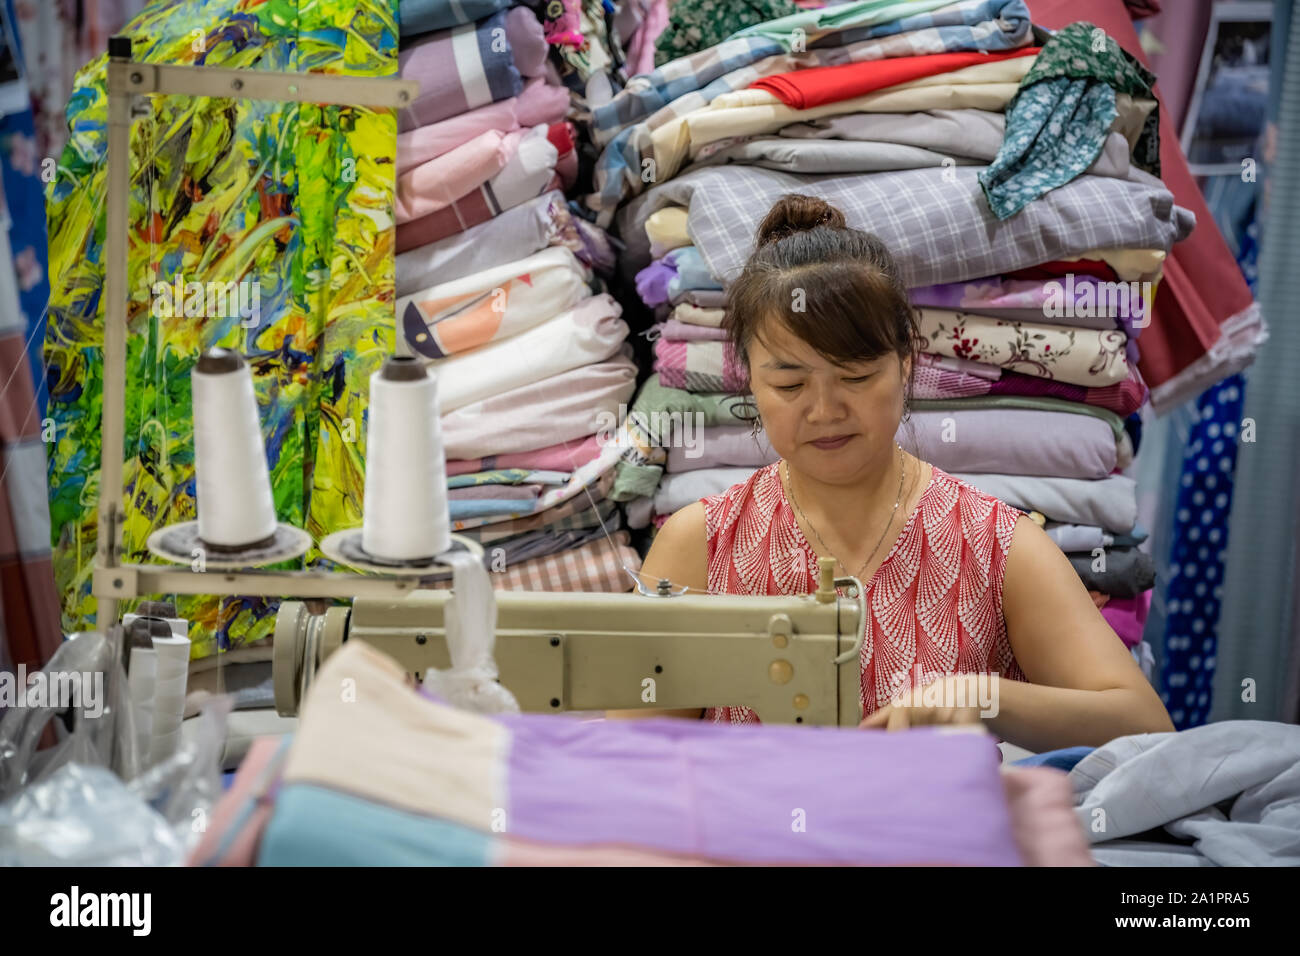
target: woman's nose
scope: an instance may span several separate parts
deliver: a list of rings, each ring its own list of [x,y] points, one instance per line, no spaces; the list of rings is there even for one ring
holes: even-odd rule
[[[832,386],[813,386],[809,392],[810,404],[807,414],[810,421],[818,422],[833,421],[843,417],[846,406],[842,396],[837,389]]]

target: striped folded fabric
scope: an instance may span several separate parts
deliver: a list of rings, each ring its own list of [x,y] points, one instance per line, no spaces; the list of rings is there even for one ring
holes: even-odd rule
[[[713,863],[747,865],[1018,865],[1025,861],[1017,846],[993,736],[925,728],[894,734],[866,733],[853,729],[769,725],[739,729],[683,720],[595,721],[561,715],[525,714],[488,717],[456,710],[410,688],[398,663],[360,642],[349,642],[327,659],[308,695],[257,859],[261,865],[514,865],[580,863]],[[337,693],[345,680],[356,694]]]
[[[410,105],[398,111],[399,131],[406,132],[519,94],[524,86],[506,37],[506,15],[498,12],[475,23],[466,23],[428,36],[400,52],[398,73],[401,79],[419,82],[420,92]]]

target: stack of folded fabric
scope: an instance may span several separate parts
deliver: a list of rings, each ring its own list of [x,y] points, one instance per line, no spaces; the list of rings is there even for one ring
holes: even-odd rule
[[[864,2],[806,11],[743,30],[724,42],[640,76],[594,116],[603,148],[589,205],[599,222],[614,222],[626,249],[621,265],[654,315],[654,374],[641,388],[627,422],[633,444],[619,464],[612,497],[626,503],[630,526],[657,525],[679,508],[742,480],[777,456],[747,422],[752,412],[736,393],[745,377],[724,342],[725,288],[741,271],[759,221],[781,194],[819,195],[845,213],[849,225],[879,235],[896,258],[917,307],[921,346],[911,413],[897,439],[918,456],[1034,515],[1069,556],[1113,626],[1130,647],[1139,640],[1154,577],[1136,520],[1135,482],[1127,476],[1141,434],[1136,413],[1149,395],[1138,369],[1139,344],[1167,252],[1194,224],[1160,181],[1153,77],[1090,23],[1035,37],[1023,0]]]
[[[590,88],[612,96],[621,60],[616,38],[607,36],[603,7],[569,3],[512,6],[508,0],[415,0],[401,4],[400,76],[420,83],[417,99],[399,112],[396,212],[397,327],[407,348],[430,363],[438,377],[452,530],[483,544],[497,589],[629,590],[640,562],[608,494],[620,448],[613,440],[637,379],[620,306],[602,289],[616,257],[605,231],[574,215],[563,194],[579,177],[578,143],[573,110]]]

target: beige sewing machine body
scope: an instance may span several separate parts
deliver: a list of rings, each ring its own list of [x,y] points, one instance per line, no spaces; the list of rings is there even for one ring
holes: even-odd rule
[[[752,708],[764,722],[854,726],[861,720],[859,656],[864,632],[863,587],[854,577],[833,580],[830,562],[826,563],[818,592],[797,596],[673,594],[666,586],[648,594],[529,592],[497,592],[496,658],[501,680],[527,712],[551,712],[646,708],[663,709],[740,705]],[[452,590],[417,590],[404,597],[356,598],[353,603],[313,615],[302,602],[284,602],[278,614],[274,642],[274,678],[277,712],[293,716],[320,663],[346,640],[362,640],[394,658],[412,675],[450,666],[444,622]],[[834,587],[845,586],[843,598]]]

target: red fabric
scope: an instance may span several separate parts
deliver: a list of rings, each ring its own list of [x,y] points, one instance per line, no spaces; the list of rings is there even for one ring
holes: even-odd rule
[[[33,541],[20,539],[20,507],[26,507],[26,499],[14,492],[23,483],[20,473],[33,462],[33,456],[27,456],[20,467],[11,467],[22,449],[33,450],[43,438],[23,336],[16,331],[0,334],[0,383],[0,434],[0,641],[7,645],[10,664],[34,671],[45,665],[62,641],[58,593],[53,576],[49,540]]]
[[[1036,280],[1062,278],[1068,274],[1092,276],[1108,281],[1116,281],[1119,277],[1108,263],[1098,260],[1079,260],[1075,261],[1052,261],[1035,266],[1006,273],[1009,278]]]
[[[751,88],[764,89],[774,94],[786,105],[796,109],[807,109],[852,98],[924,77],[950,72],[974,65],[1025,56],[1036,56],[1041,48],[1027,47],[1003,53],[962,52],[900,57],[799,70],[763,78],[752,84]]]
[[[1002,583],[1006,557],[1020,511],[932,466],[933,477],[867,587],[868,622],[861,653],[861,702],[864,716],[873,713],[901,691],[948,674],[995,672],[1010,679],[1025,680],[1012,652],[1002,611]],[[749,479],[705,499],[709,592],[759,595],[809,593],[817,588],[817,555],[798,526],[779,477],[780,461],[757,470]],[[755,713],[744,707],[711,708],[705,717],[716,722],[759,723]]]
[[[1144,331],[1141,343],[1140,373],[1153,391],[1204,355],[1220,339],[1220,326],[1228,319],[1248,309],[1254,300],[1233,256],[1222,237],[1189,170],[1178,139],[1162,99],[1160,121],[1162,179],[1178,205],[1192,211],[1198,224],[1189,237],[1173,247],[1166,261],[1154,304],[1152,325]],[[1147,63],[1124,0],[1027,0],[1033,23],[1055,30],[1082,19],[1098,25],[1141,62]],[[1158,82],[1154,92],[1162,98]]]

